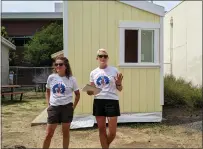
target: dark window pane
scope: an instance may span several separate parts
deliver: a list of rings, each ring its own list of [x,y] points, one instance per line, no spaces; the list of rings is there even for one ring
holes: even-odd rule
[[[15,45],[18,46],[24,46],[24,40],[22,39],[15,39],[14,42],[15,40]]]
[[[30,42],[31,38],[25,37],[14,37],[11,39],[13,39],[16,46],[24,46],[24,44],[27,44],[29,40]]]
[[[128,63],[137,63],[138,61],[138,30],[125,30],[125,62]]]

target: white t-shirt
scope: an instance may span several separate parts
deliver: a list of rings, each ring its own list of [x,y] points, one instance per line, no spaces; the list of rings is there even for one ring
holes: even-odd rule
[[[75,78],[73,77],[69,77],[69,80],[66,76],[62,77],[61,77],[57,74],[52,74],[48,77],[46,86],[49,90],[50,88],[50,105],[56,106],[60,105],[64,105],[73,102],[72,99],[73,95],[73,91],[75,91],[79,89]]]
[[[100,69],[99,67],[93,70],[90,74],[90,82],[94,82],[97,88],[101,88],[102,90],[99,94],[95,95],[95,99],[107,99],[118,100],[117,90],[115,82],[115,77],[117,76],[118,72],[117,68],[110,66],[109,66],[104,69]]]

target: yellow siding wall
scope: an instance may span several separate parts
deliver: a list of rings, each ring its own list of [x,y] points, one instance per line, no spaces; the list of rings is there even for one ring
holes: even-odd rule
[[[119,30],[118,26],[120,20],[129,20],[151,22],[159,22],[159,16],[155,15],[139,9],[134,8],[130,6],[114,1],[68,1],[68,58],[69,58],[73,73],[76,78],[79,85],[81,87],[87,83],[89,83],[89,74],[92,70],[98,66],[96,59],[96,51],[100,48],[106,48],[108,51],[110,57],[109,62],[110,65],[117,66],[119,59]],[[151,112],[160,111],[163,109],[160,105],[160,72],[159,68],[135,68],[131,69],[127,68],[117,68],[122,72],[124,76],[123,84],[125,89],[119,94],[120,98],[120,104],[121,112]],[[81,92],[81,99],[76,110],[76,114],[91,114],[92,112],[93,97],[86,95],[86,93]]]

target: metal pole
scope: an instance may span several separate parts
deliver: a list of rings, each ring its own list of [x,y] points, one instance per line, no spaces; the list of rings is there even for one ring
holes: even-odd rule
[[[172,76],[173,74],[173,17],[171,17],[170,22],[170,62],[171,70],[170,71]]]
[[[16,75],[16,86],[18,83],[18,68],[17,66]]]

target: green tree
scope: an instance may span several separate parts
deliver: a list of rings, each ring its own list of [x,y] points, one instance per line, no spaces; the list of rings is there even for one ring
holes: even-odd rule
[[[6,30],[7,29],[3,26],[1,26],[1,36],[5,38],[9,37],[8,36]]]
[[[51,55],[52,54],[61,50],[63,50],[63,27],[61,23],[56,23],[52,23],[51,24],[47,26],[42,28],[40,31],[36,32],[31,41],[29,41],[27,45],[26,43],[25,46],[24,59],[28,62],[34,66],[51,66],[52,62]]]
[[[3,26],[1,26],[1,36],[8,40],[12,43],[14,43],[14,41],[10,38],[9,37],[5,27]]]

